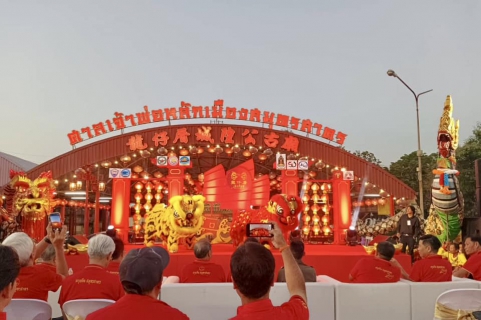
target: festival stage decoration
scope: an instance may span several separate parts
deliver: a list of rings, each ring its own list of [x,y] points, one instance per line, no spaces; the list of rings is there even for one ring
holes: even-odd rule
[[[24,172],[18,172],[11,170],[10,175],[11,180],[5,189],[4,193],[6,202],[6,211],[2,212],[2,240],[12,233],[21,230],[26,233],[33,239],[38,242],[45,236],[46,218],[52,211],[55,204],[53,200],[55,188],[54,182],[50,171],[42,173],[39,177],[34,180],[29,179]]]
[[[435,235],[439,238],[441,242],[454,240],[461,241],[461,228],[464,212],[464,200],[459,185],[458,177],[459,173],[456,169],[456,163],[455,152],[458,146],[459,120],[455,121],[452,116],[453,108],[452,97],[448,95],[446,99],[444,108],[439,127],[437,139],[439,155],[437,161],[437,168],[432,171],[435,175],[432,184],[432,201],[429,214],[426,225],[425,233]]]
[[[9,235],[16,231],[17,229],[18,224],[15,217],[3,207],[3,201],[4,200],[0,199],[0,242],[1,242]]]
[[[180,196],[173,196],[169,201],[170,205],[166,207],[164,204],[156,204],[148,214],[145,223],[146,227],[144,244],[149,247],[153,246],[156,237],[161,238],[166,245],[169,252],[173,253],[178,251],[179,240],[183,237],[185,246],[189,249],[192,249],[196,235],[201,229],[205,219],[203,215],[205,198],[200,195],[184,195]]]
[[[374,237],[378,235],[387,235],[396,234],[399,221],[402,215],[406,214],[406,207],[393,216],[378,222],[372,223],[367,223],[361,219],[357,220],[356,227],[358,234],[362,237]],[[422,231],[424,229],[425,221],[421,214],[420,209],[417,205],[414,205],[415,209],[415,214],[420,222],[420,227]]]
[[[281,194],[277,194],[272,197],[266,206],[262,207],[259,211],[240,211],[233,220],[230,231],[234,246],[240,246],[246,237],[246,225],[249,223],[266,223],[270,221],[277,222],[287,240],[289,236],[289,233],[297,228],[299,224],[298,217],[303,208],[301,200],[298,196]]]
[[[217,230],[215,231],[215,235],[207,230],[208,229],[203,228],[199,231],[200,236],[196,238],[196,242],[203,239],[207,239],[211,244],[227,244],[231,242],[232,240],[230,233],[231,228],[228,219],[223,219],[220,223]]]

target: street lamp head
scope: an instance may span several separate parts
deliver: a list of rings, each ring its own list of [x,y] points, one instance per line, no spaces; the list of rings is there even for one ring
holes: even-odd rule
[[[397,75],[393,70],[389,69],[387,72],[388,76],[398,77],[397,76]]]

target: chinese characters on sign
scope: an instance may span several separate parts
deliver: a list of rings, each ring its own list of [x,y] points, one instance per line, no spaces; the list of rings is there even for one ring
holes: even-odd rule
[[[238,173],[234,171],[230,174],[229,179],[230,183],[229,184],[232,189],[242,190],[246,188],[247,186],[247,174],[246,172]]]
[[[230,127],[221,128],[220,135],[218,136],[213,136],[211,126],[199,126],[195,134],[189,133],[187,128],[176,128],[174,143],[177,141],[185,144],[203,142],[214,143],[219,141],[223,143],[234,143],[233,137],[236,133],[236,131]],[[297,153],[299,146],[299,139],[291,135],[281,136],[273,132],[272,132],[264,136],[275,137],[275,145],[280,145],[280,148],[286,151]],[[148,149],[148,143],[141,134],[134,134],[128,138],[128,142],[126,144],[129,148],[130,151],[138,151]],[[155,132],[151,140],[155,147],[162,147],[167,145],[170,139],[168,131],[162,131],[160,132]],[[246,144],[256,145],[256,141],[252,136],[252,134],[259,134],[258,130],[245,129],[241,134],[243,142]],[[264,138],[264,145],[271,148],[273,145],[270,140],[266,142]],[[286,162],[285,154],[281,165],[285,168]]]
[[[119,112],[114,113],[115,117],[77,130],[73,130],[67,135],[72,146],[82,142],[111,132],[141,125],[165,121],[188,119],[219,118],[248,121],[265,124],[271,129],[275,126],[285,129],[300,131],[343,145],[347,136],[345,133],[326,127],[321,124],[315,123],[308,119],[303,119],[256,109],[249,109],[224,106],[224,100],[215,100],[213,106],[193,106],[189,103],[181,101],[181,107],[151,110],[145,105],[143,111],[126,115]],[[279,142],[277,134],[273,133],[267,135],[256,137],[258,130],[250,129],[241,133],[246,144],[256,144],[256,139],[263,139],[266,146],[275,148]],[[213,143],[210,133],[211,127],[204,126],[194,135],[200,139]],[[187,141],[191,133],[178,131],[173,139],[174,143]],[[229,131],[222,132],[221,142],[232,143],[235,132]],[[287,139],[284,143],[286,150],[297,148],[295,141]],[[155,144],[165,146],[168,142],[160,133]],[[133,141],[134,147],[139,142]]]

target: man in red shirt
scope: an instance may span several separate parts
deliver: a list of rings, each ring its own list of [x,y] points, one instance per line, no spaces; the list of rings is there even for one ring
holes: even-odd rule
[[[150,319],[156,316],[163,319],[176,320],[189,320],[187,316],[178,310],[159,300],[158,299],[161,288],[163,276],[163,271],[168,265],[170,258],[166,250],[160,247],[133,249],[127,254],[121,263],[119,273],[121,282],[126,294],[114,304],[97,311],[87,316],[86,320],[127,319]]]
[[[350,273],[349,276],[350,281],[354,283],[389,283],[400,281],[401,273],[400,269],[392,265],[390,261],[393,257],[395,253],[395,248],[393,244],[388,242],[382,242],[377,245],[376,257],[369,257],[359,260]]]
[[[438,238],[432,235],[426,235],[419,238],[418,252],[422,259],[415,262],[412,268],[410,276],[394,258],[390,261],[401,270],[403,278],[415,282],[443,282],[452,281],[452,267],[449,261],[437,254],[440,247],[441,247],[441,243]]]
[[[36,264],[44,268],[52,270],[56,273],[55,251],[55,247],[54,249],[53,245],[48,245],[48,246],[45,250],[41,255],[39,260],[38,260]]]
[[[10,302],[15,292],[16,288],[16,280],[20,271],[20,266],[19,259],[18,255],[14,249],[4,245],[0,245],[0,311],[0,320],[7,320],[6,315],[3,311]]]
[[[283,320],[291,319],[300,320],[309,320],[309,311],[307,305],[306,287],[303,275],[287,244],[279,227],[275,222],[274,229],[270,232],[273,235],[272,242],[275,248],[278,248],[281,253],[284,264],[287,287],[291,297],[289,301],[275,308],[269,298],[270,287],[274,284],[275,261],[271,252],[260,243],[252,242],[246,242],[237,248],[231,258],[230,264],[232,277],[235,289],[241,300],[242,306],[238,307],[236,316],[230,320],[270,319]]]
[[[221,266],[210,261],[212,256],[212,248],[210,242],[206,240],[201,240],[194,245],[194,254],[196,258],[193,262],[184,266],[181,273],[180,282],[183,283],[207,283],[226,282],[225,272]]]
[[[66,301],[81,299],[105,299],[117,301],[124,295],[124,292],[118,276],[110,273],[106,270],[115,249],[114,241],[109,237],[102,234],[98,234],[88,240],[88,246],[89,264],[82,270],[73,274],[64,280],[59,297],[59,302],[61,308]]]
[[[481,281],[481,236],[470,236],[465,239],[464,246],[464,251],[469,257],[467,261],[464,265],[453,272],[453,276],[459,277],[461,278],[472,277],[474,280]]]
[[[61,231],[53,231],[50,225],[47,228],[48,236],[35,246],[33,240],[25,233],[21,232],[17,232],[10,235],[4,240],[3,244],[11,247],[16,250],[19,257],[21,268],[17,283],[17,288],[13,298],[16,299],[35,299],[47,301],[49,291],[56,292],[62,284],[63,279],[68,275],[68,269],[63,247],[67,228],[64,226]],[[54,246],[57,264],[56,270],[39,265],[34,265],[37,256],[42,254],[44,250],[48,247],[49,242]]]
[[[112,260],[109,264],[107,268],[107,271],[113,274],[118,275],[119,273],[119,267],[124,255],[124,244],[122,240],[118,238],[114,237],[113,240],[115,245],[115,249],[112,255]]]

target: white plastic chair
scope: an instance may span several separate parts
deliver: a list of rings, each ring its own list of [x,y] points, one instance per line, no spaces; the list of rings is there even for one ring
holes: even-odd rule
[[[50,305],[46,302],[42,300],[30,299],[12,299],[10,303],[4,310],[7,314],[7,320],[50,320],[52,316],[52,309]]]
[[[52,308],[52,318],[62,317],[62,311],[58,302],[59,297],[61,289],[61,287],[59,287],[59,289],[55,292],[50,291],[48,294],[48,302]]]
[[[326,275],[317,275],[316,280],[316,282],[336,284],[334,283],[341,283],[341,282],[333,278]]]
[[[89,314],[115,303],[116,302],[112,300],[102,299],[80,299],[76,300],[72,300],[64,303],[63,310],[68,320],[72,320],[78,317],[85,319]]]
[[[449,290],[441,294],[437,299],[436,304],[440,304],[450,309],[455,310],[463,310],[469,312],[477,311],[481,311],[481,289],[452,289],[454,290]],[[441,318],[434,316],[433,320],[447,319],[445,318]]]

